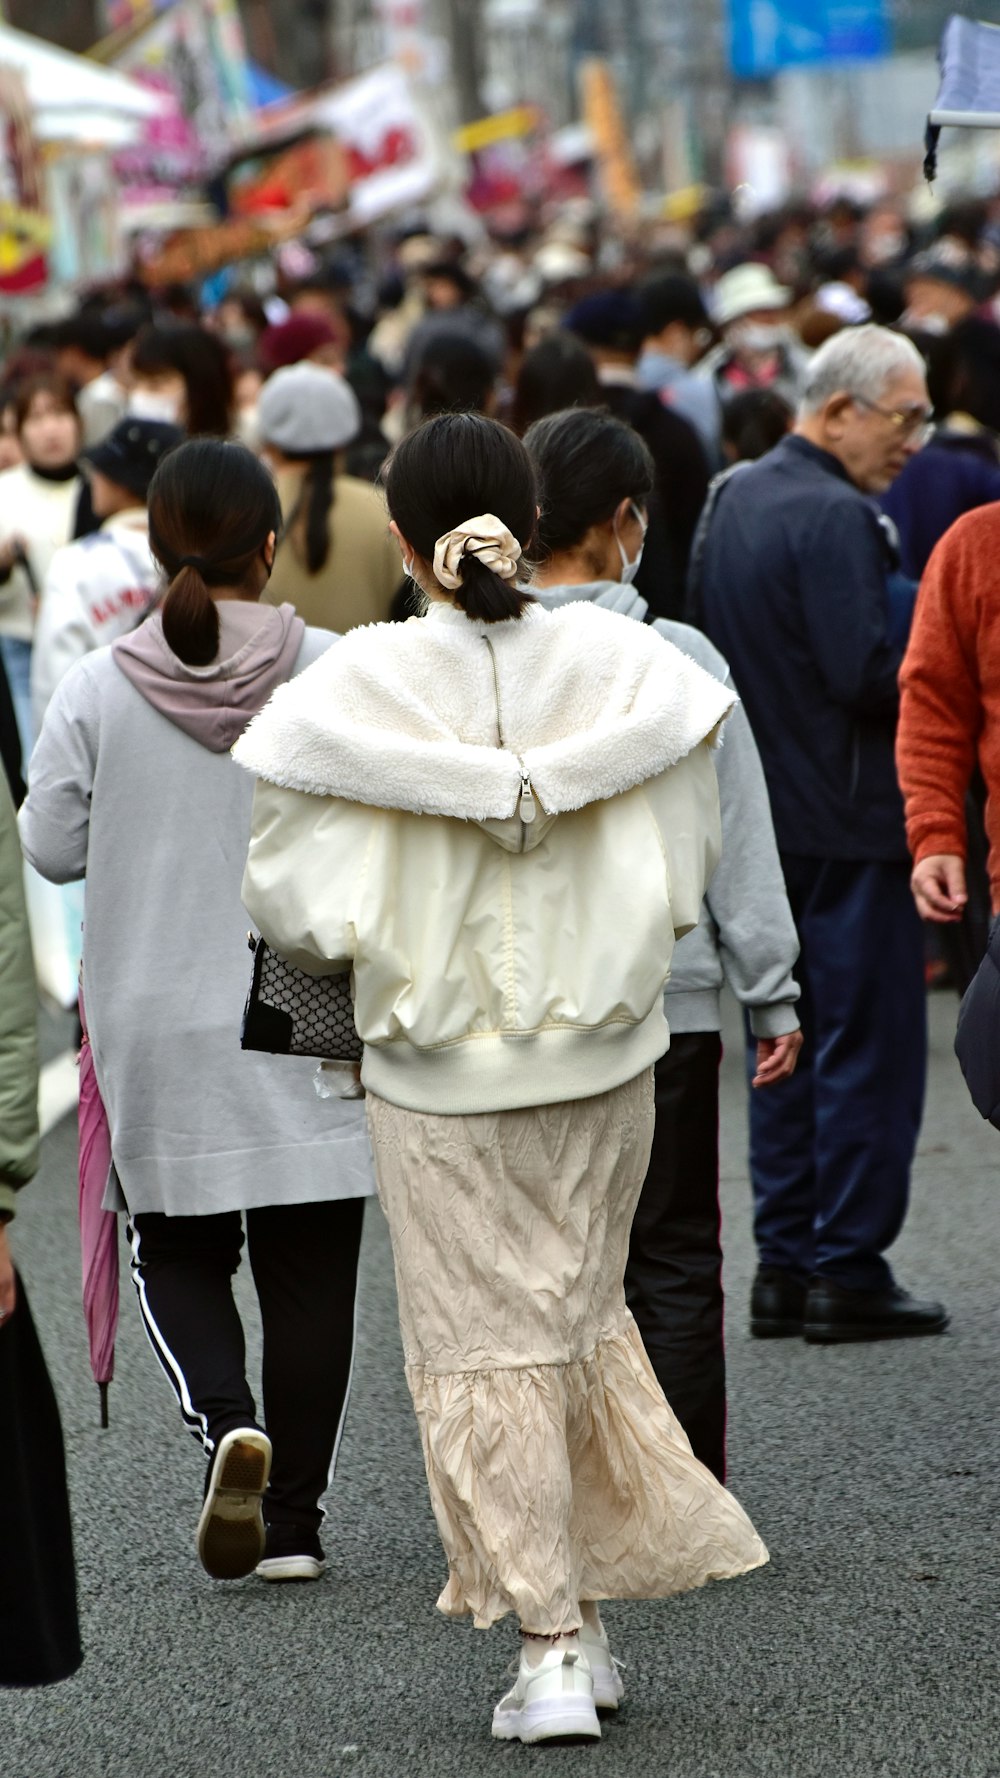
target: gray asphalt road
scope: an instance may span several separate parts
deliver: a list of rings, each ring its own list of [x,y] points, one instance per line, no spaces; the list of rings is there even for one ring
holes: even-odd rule
[[[954,1001],[936,997],[930,1098],[911,1216],[894,1258],[903,1281],[946,1298],[954,1321],[945,1339],[826,1351],[788,1342],[752,1346],[745,1332],[745,1300],[752,1267],[741,1079],[734,1043],[725,1068],[724,1184],[731,1388],[731,1483],[772,1549],[771,1566],[745,1579],[675,1601],[608,1608],[614,1646],[628,1662],[628,1704],[593,1748],[542,1750],[492,1744],[488,1719],[517,1640],[507,1625],[485,1635],[438,1618],[433,1604],[443,1571],[401,1368],[388,1240],[377,1208],[368,1211],[359,1356],[352,1411],[327,1525],[328,1576],[317,1586],[214,1585],[200,1572],[192,1547],[202,1468],[149,1351],[125,1280],[111,1431],[99,1431],[78,1302],[73,1125],[63,1122],[46,1141],[44,1166],[17,1221],[17,1247],[60,1397],[68,1447],[87,1660],[78,1677],[49,1691],[0,1696],[0,1769],[7,1778],[321,1778],[472,1777],[547,1766],[562,1774],[587,1767],[620,1778],[996,1778],[1000,1773],[1000,1696],[996,1659],[999,1589],[995,1543],[1000,1442],[997,1417],[1000,1140],[971,1111],[949,1051]]]

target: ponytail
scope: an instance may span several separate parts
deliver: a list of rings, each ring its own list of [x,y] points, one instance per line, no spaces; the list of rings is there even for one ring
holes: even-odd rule
[[[164,638],[174,654],[187,665],[201,667],[211,664],[219,652],[220,628],[217,606],[210,594],[202,572],[192,563],[184,564],[170,582],[161,611],[161,618]]]
[[[164,640],[179,660],[192,667],[206,667],[217,658],[220,642],[219,616],[212,589],[224,588],[229,595],[257,600],[263,587],[264,553],[268,538],[281,530],[281,510],[274,482],[259,460],[242,444],[202,439],[187,442],[164,456],[150,483],[148,501],[150,549],[169,582],[161,611]]]
[[[309,575],[315,575],[326,565],[331,547],[330,517],[335,497],[333,452],[322,452],[310,459],[303,485],[305,564]]]
[[[535,602],[532,594],[511,580],[503,578],[472,555],[464,555],[460,570],[461,585],[451,596],[469,618],[489,624],[522,617],[527,606]]]
[[[534,467],[522,442],[500,423],[477,413],[441,414],[425,422],[395,447],[386,472],[385,487],[390,515],[410,547],[430,565],[459,608],[472,619],[489,624],[520,618],[533,601],[530,593],[516,582],[517,564],[529,552],[536,526],[538,500]],[[475,553],[475,525],[481,521],[486,529],[483,541],[500,546]],[[446,552],[441,574],[437,559],[439,548]],[[490,559],[506,572],[502,575],[486,564]]]

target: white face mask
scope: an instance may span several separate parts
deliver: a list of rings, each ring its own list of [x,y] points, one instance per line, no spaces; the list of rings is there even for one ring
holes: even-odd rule
[[[136,390],[129,394],[126,405],[126,413],[129,417],[175,424],[180,423],[180,404],[178,398],[172,394],[150,391]]]
[[[642,530],[643,540],[634,559],[629,560],[616,528],[615,537],[619,552],[622,566],[620,580],[622,584],[631,585],[634,581],[641,565],[648,522],[643,520],[642,516],[634,502],[630,502],[630,508]]]
[[[774,352],[787,343],[790,335],[790,329],[783,325],[771,326],[765,323],[737,323],[729,332],[728,341],[735,349],[753,353],[762,354]]]

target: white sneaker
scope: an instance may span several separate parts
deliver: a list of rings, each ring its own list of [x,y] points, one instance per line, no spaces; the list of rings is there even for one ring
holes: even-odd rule
[[[254,1427],[233,1429],[219,1441],[213,1457],[205,1499],[198,1525],[196,1541],[199,1557],[207,1573],[215,1579],[239,1579],[253,1572],[264,1555],[265,1539],[262,1504],[271,1465],[271,1444],[265,1433]]]
[[[537,1666],[529,1666],[522,1652],[515,1686],[499,1702],[493,1713],[492,1732],[494,1738],[532,1743],[561,1738],[600,1739],[601,1731],[594,1702],[594,1688],[587,1656],[577,1639],[565,1638],[553,1645]]]
[[[255,1572],[259,1578],[271,1582],[316,1581],[323,1577],[326,1562],[306,1554],[281,1557],[264,1558],[257,1564]]]
[[[595,1706],[597,1710],[617,1710],[624,1693],[624,1685],[618,1665],[611,1653],[607,1633],[603,1626],[598,1632],[585,1623],[580,1630],[580,1641],[592,1673]]]

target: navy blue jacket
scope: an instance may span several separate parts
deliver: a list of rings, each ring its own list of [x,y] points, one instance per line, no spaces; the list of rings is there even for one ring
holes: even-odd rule
[[[939,430],[925,448],[914,456],[881,501],[884,511],[894,520],[900,537],[902,568],[907,575],[919,580],[938,541],[960,516],[985,504],[1000,500],[1000,459],[995,441],[989,433],[970,434],[949,431],[947,426]]]
[[[907,858],[902,805],[893,758],[903,637],[889,635],[888,575],[892,565],[891,547],[874,504],[858,491],[837,459],[798,436],[789,436],[765,457],[730,478],[718,497],[699,566],[703,627],[731,664],[764,764],[779,849],[790,854],[854,861],[902,861]]]

